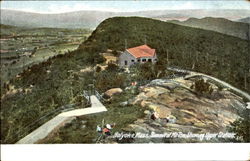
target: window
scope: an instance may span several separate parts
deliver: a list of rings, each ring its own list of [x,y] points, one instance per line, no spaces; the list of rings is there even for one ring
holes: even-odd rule
[[[124,64],[127,65],[127,60],[126,61],[125,59]]]
[[[132,62],[134,62],[133,58],[131,61]]]
[[[148,59],[148,62],[152,62],[152,59]]]
[[[140,62],[140,59],[136,60],[139,62]]]
[[[146,59],[142,59],[142,62],[146,62]]]
[[[154,60],[157,61],[157,59]]]

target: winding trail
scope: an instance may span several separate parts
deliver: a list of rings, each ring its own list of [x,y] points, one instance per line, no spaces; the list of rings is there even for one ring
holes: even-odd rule
[[[78,109],[61,113],[62,114],[59,114],[55,117],[44,124],[29,134],[17,142],[16,144],[33,144],[37,142],[42,139],[43,139],[47,136],[53,131],[64,125],[66,123],[72,121],[75,117],[85,115],[103,112],[107,111],[107,109],[105,107],[98,99],[95,95],[91,95],[93,96],[90,96],[91,107],[82,109]]]
[[[187,70],[180,69],[172,67],[168,67],[167,69],[171,71],[180,72],[188,74],[188,75],[183,78],[186,79],[194,77],[198,77],[199,76],[207,78],[217,82],[218,83],[226,87],[243,96],[248,99],[249,102],[250,100],[250,95],[247,93],[235,87],[234,87],[228,83],[225,82],[214,77],[201,73],[191,71]]]

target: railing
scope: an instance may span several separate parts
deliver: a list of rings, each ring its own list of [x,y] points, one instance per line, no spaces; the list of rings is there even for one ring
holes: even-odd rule
[[[95,90],[95,95],[100,101],[104,99],[103,98],[98,91]]]
[[[21,130],[17,130],[11,137],[7,138],[6,142],[7,141],[13,143],[14,143],[20,138],[21,138],[26,135],[30,132],[34,130],[41,125],[53,117],[57,115],[62,112],[68,111],[69,110],[74,109],[74,104],[69,104],[60,107],[54,110],[47,113],[41,117],[36,120],[35,120],[24,126],[19,128]]]
[[[179,67],[167,67],[167,70],[178,72],[185,73],[189,74],[190,72],[190,71],[178,68]]]
[[[88,91],[84,90],[83,92],[83,96],[89,101],[90,97]]]
[[[89,91],[84,90],[83,93],[83,95],[82,95],[88,102],[89,104],[90,102],[90,97],[91,95],[95,95],[100,101],[103,101],[104,100],[102,96],[97,90],[93,90]]]

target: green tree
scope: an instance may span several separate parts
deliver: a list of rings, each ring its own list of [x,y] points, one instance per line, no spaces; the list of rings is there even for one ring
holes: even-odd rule
[[[230,125],[229,131],[235,133],[237,138],[236,138],[238,141],[247,142],[249,143],[250,141],[250,109],[247,109],[243,111],[242,118],[238,119],[232,123]]]

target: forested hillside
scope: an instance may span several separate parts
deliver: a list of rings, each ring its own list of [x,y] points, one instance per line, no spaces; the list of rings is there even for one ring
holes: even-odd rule
[[[123,50],[125,45],[125,39],[127,42],[127,47],[132,47],[138,45],[144,44],[146,38],[146,43],[151,47],[156,49],[160,60],[171,66],[178,66],[187,69],[195,70],[201,72],[217,77],[239,88],[250,92],[250,75],[249,71],[250,67],[249,50],[250,52],[250,41],[245,40],[211,31],[182,26],[174,24],[151,19],[135,17],[126,18],[122,17],[118,17],[112,18],[103,21],[84,44],[80,45],[79,50],[80,51],[87,47],[100,51],[109,48],[119,50]]]

